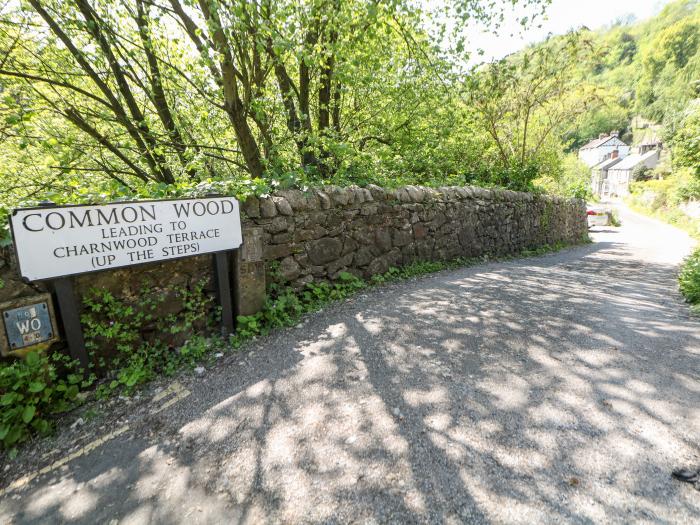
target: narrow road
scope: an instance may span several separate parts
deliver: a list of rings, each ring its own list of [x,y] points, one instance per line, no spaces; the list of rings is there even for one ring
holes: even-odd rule
[[[0,501],[0,523],[464,523],[584,523],[633,522],[696,523],[700,514],[700,492],[669,477],[673,467],[700,464],[700,321],[691,318],[677,291],[677,264],[690,249],[692,241],[679,230],[623,210],[621,228],[604,228],[594,234],[595,243],[546,256],[448,271],[371,290],[307,318],[302,325],[254,342],[244,352],[221,357],[202,374],[180,378],[173,403],[156,413],[135,409],[119,422],[129,427],[45,473],[7,490]],[[47,453],[45,464],[57,461],[56,454]]]

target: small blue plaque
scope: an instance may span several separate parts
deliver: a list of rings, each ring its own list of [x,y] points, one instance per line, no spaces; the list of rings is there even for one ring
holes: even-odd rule
[[[11,350],[17,350],[29,346],[51,340],[55,338],[54,330],[47,301],[34,304],[28,305],[3,311],[2,315],[9,344]]]

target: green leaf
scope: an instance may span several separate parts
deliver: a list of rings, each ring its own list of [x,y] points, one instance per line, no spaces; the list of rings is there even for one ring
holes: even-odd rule
[[[30,382],[28,388],[29,392],[36,393],[40,392],[44,390],[46,386],[44,383],[36,381],[32,382]]]
[[[38,365],[41,359],[39,354],[35,352],[31,352],[26,356],[25,360],[27,365],[33,367]]]
[[[24,409],[22,413],[22,420],[27,424],[33,419],[36,411],[36,407],[33,405],[29,405],[24,408]]]
[[[0,405],[4,406],[8,406],[13,403],[15,399],[19,397],[16,393],[12,392],[8,392],[3,395],[0,399]]]
[[[50,429],[50,423],[45,419],[41,418],[37,418],[32,422],[32,426],[41,434],[44,435],[48,433]]]
[[[11,427],[10,430],[5,437],[3,441],[6,446],[11,445],[18,441],[22,436],[24,432],[24,427],[17,425]]]

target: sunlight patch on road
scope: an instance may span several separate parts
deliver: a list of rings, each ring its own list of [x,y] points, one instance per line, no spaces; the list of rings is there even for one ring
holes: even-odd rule
[[[12,483],[7,487],[0,490],[0,498],[10,492],[21,488],[29,483],[37,477],[54,471],[74,460],[91,452],[105,443],[113,439],[129,430],[129,425],[123,425],[116,430],[90,442],[76,451],[35,472],[26,475]],[[164,410],[190,395],[190,391],[184,388],[179,382],[175,382],[154,397],[150,403],[155,404],[172,395],[174,396],[150,412],[156,414]]]
[[[27,475],[17,480],[4,489],[0,489],[0,498],[9,492],[20,488],[26,485],[38,476],[49,473],[74,460],[88,453],[97,448],[106,442],[124,433],[129,429],[129,425],[124,425],[116,430],[100,438],[93,441],[76,451],[37,471]]]

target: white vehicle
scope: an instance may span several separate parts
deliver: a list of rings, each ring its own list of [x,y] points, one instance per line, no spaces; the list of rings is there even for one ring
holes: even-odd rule
[[[588,228],[598,226],[611,226],[611,217],[612,213],[610,210],[599,207],[594,207],[590,206],[587,209]]]

